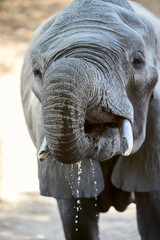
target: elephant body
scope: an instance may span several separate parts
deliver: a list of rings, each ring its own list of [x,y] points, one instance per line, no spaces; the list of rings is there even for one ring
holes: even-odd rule
[[[42,147],[43,138],[48,140],[45,146],[45,157],[38,159],[38,172],[41,195],[55,197],[57,200],[65,231],[66,239],[99,239],[97,226],[99,213],[108,211],[111,205],[119,211],[124,211],[130,202],[136,202],[139,231],[142,239],[156,240],[160,239],[160,208],[158,204],[160,196],[160,86],[158,75],[160,71],[160,22],[156,17],[137,3],[124,0],[75,0],[71,5],[51,17],[36,30],[26,54],[22,71],[21,86],[22,103],[29,132],[38,152]],[[133,148],[131,154],[124,156],[119,147],[122,143],[120,126],[125,118],[132,125],[133,137]]]

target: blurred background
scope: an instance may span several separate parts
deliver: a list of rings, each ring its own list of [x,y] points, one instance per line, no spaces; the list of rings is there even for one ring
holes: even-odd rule
[[[1,157],[1,195],[5,197],[10,197],[21,191],[33,191],[38,190],[36,156],[35,150],[29,137],[26,128],[23,115],[20,98],[20,75],[24,56],[33,32],[42,22],[54,13],[62,8],[69,3],[70,0],[57,1],[55,0],[42,1],[38,0],[0,0],[0,77],[0,107],[1,111],[0,120],[0,135]]]
[[[20,97],[20,76],[24,55],[34,30],[46,19],[73,1],[69,0],[0,0],[0,200],[0,239],[5,240],[10,240],[14,239],[18,240],[27,239],[33,240],[35,239],[60,240],[64,239],[62,228],[55,200],[47,198],[43,198],[39,196],[37,172],[36,153],[35,149],[28,134],[23,114]],[[109,216],[102,217],[101,223],[102,239],[115,239],[119,240],[123,239],[139,239],[135,219],[135,207],[133,204],[125,213],[121,214],[115,213],[112,208]],[[158,16],[160,16],[160,0],[138,0],[136,1],[147,7]],[[113,222],[116,230],[121,231],[121,237],[114,232],[111,223]],[[112,229],[111,233],[106,234],[106,230]],[[128,222],[128,231],[125,226]],[[128,237],[132,235],[132,238]]]

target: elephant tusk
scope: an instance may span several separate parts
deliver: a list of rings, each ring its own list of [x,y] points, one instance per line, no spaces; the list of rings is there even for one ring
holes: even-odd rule
[[[133,147],[133,136],[132,127],[130,121],[126,119],[123,119],[121,123],[121,129],[120,133],[121,137],[121,144],[120,148],[121,150],[121,155],[124,156],[129,156],[132,151]]]
[[[46,137],[44,137],[44,139],[40,148],[38,152],[38,159],[39,161],[43,161],[52,153],[50,153],[46,139]]]

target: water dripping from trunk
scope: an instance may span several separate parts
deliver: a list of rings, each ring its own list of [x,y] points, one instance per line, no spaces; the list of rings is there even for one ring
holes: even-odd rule
[[[97,200],[98,189],[97,182],[95,179],[95,170],[92,159],[90,159],[91,166],[93,179],[94,183],[95,196],[95,200]]]
[[[80,197],[80,186],[81,182],[82,166],[80,161],[79,163],[70,165],[70,169],[69,174],[70,172],[70,177],[69,177],[66,175],[64,176],[68,183],[71,190],[72,195],[75,200],[74,210],[75,212],[75,229],[76,233],[79,229],[78,230],[79,216],[80,212],[82,209]],[[77,186],[76,190],[74,187],[75,181],[75,171],[77,171]],[[62,168],[64,166],[62,162],[61,164]]]
[[[69,185],[71,190],[72,196],[74,195],[73,192],[73,183],[74,185],[73,178],[73,164],[71,164],[71,182],[70,180]]]
[[[94,205],[96,209],[96,218],[98,219],[99,216],[98,211],[98,197],[97,199],[98,193],[98,185],[96,180],[95,179],[95,170],[92,159],[90,159],[91,166],[93,179],[94,183],[95,197],[94,195],[95,201],[95,205]],[[99,222],[98,225],[99,227]],[[100,236],[99,237],[100,239]]]
[[[81,162],[78,162],[77,165],[77,169],[78,173],[77,171],[78,175],[77,182],[76,197],[77,199],[76,204],[76,208],[75,206],[77,213],[75,217],[75,224],[79,225],[78,224],[79,213],[82,209],[80,197],[80,193],[79,195],[80,191],[81,177],[82,171],[82,167]],[[77,226],[75,230],[78,231],[78,227]]]
[[[73,178],[73,164],[71,164],[71,166],[70,173],[71,177],[70,181],[68,181],[68,177],[66,175],[64,176],[68,183],[71,191],[72,196],[74,196],[73,189],[73,183],[74,185]],[[63,163],[61,163],[61,166],[63,166]]]

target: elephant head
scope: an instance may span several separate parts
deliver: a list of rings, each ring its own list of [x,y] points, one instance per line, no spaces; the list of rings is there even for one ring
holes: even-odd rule
[[[120,157],[121,165],[127,159],[134,158],[135,154],[142,149],[146,139],[148,110],[154,97],[153,92],[158,80],[158,73],[157,69],[158,61],[158,42],[155,30],[150,21],[144,16],[136,12],[136,6],[133,2],[131,6],[127,1],[87,0],[75,0],[70,6],[58,13],[44,24],[35,34],[35,39],[30,50],[31,54],[31,64],[33,69],[34,77],[32,88],[42,107],[42,116],[44,127],[44,134],[45,138],[39,153],[39,159],[43,161],[51,153],[53,158],[63,163],[70,164],[91,159],[98,161],[105,161],[113,157],[122,155],[127,156],[131,153],[130,157]],[[117,169],[113,180],[114,184],[121,187],[118,182],[123,185],[123,180],[119,181],[120,172]],[[136,164],[133,160],[131,164],[136,170]]]
[[[139,149],[144,141],[149,101],[154,87],[157,82],[157,72],[155,66],[156,42],[156,38],[153,33],[152,26],[141,19],[131,10],[130,11],[102,2],[95,8],[96,1],[85,1],[85,6],[83,1],[75,1],[66,12],[60,15],[53,24],[40,38],[36,43],[33,57],[34,71],[36,86],[34,81],[33,89],[42,103],[44,125],[45,129],[45,133],[49,148],[56,159],[64,163],[72,163],[80,161],[86,158],[95,158],[101,161],[109,159],[114,155],[119,155],[121,150],[125,153],[123,145],[129,145],[128,138],[126,143],[121,142],[122,148],[120,151],[120,140],[119,129],[125,118],[131,123],[134,137],[133,153]],[[72,17],[68,17],[68,11],[74,11]],[[129,139],[132,133],[129,132]],[[43,67],[39,61],[43,62]]]

